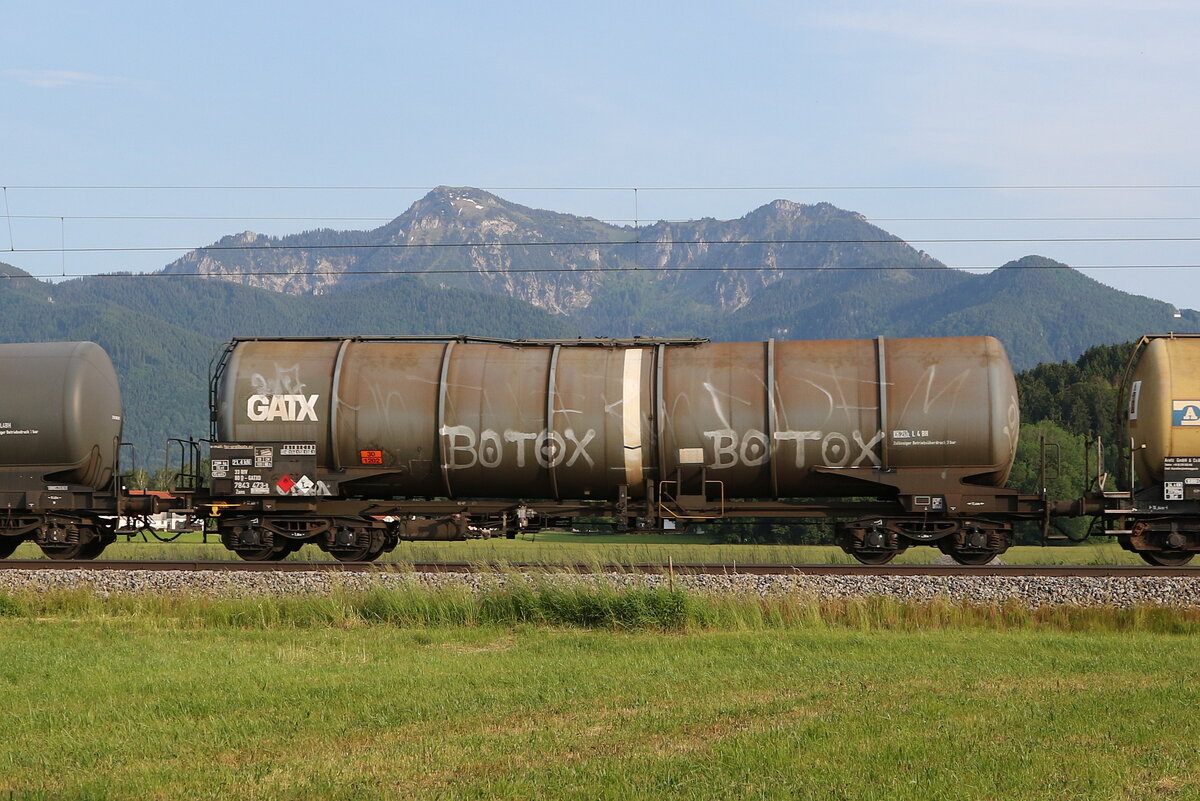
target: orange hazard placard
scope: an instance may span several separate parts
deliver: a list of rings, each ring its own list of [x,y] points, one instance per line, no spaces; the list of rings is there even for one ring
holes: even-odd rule
[[[383,465],[383,452],[380,450],[360,450],[360,457],[361,463],[365,465]]]

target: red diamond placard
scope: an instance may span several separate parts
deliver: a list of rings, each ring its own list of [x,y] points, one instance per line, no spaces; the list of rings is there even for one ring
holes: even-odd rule
[[[279,489],[280,493],[285,495],[289,493],[296,483],[289,475],[283,475],[276,483],[277,488]]]

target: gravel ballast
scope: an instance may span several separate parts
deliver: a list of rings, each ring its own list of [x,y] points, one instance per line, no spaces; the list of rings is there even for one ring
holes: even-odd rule
[[[938,599],[974,603],[996,603],[1015,600],[1031,606],[1083,605],[1200,607],[1200,577],[1123,577],[760,575],[675,575],[674,587],[700,593],[769,596],[791,595],[820,599],[880,596],[917,602]],[[101,596],[116,593],[160,593],[223,597],[245,597],[363,591],[383,587],[457,587],[480,591],[499,586],[512,579],[502,574],[409,572],[350,573],[325,572],[155,571],[82,569],[78,570],[9,570],[0,572],[0,593],[87,589]],[[533,581],[596,583],[603,582],[616,587],[657,587],[673,580],[664,575],[625,573],[599,574],[537,574]]]

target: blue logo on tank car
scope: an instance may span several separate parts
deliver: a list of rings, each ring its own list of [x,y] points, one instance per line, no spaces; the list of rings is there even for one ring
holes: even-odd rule
[[[1173,400],[1172,421],[1172,426],[1191,426],[1200,427],[1200,400]]]

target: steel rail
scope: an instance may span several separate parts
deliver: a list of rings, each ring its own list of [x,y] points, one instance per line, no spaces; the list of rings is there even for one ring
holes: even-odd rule
[[[833,564],[764,564],[648,563],[601,565],[587,564],[440,562],[411,563],[321,562],[290,561],[270,562],[147,560],[92,560],[0,559],[0,570],[176,571],[239,572],[356,572],[395,573],[418,572],[464,573],[501,572],[508,570],[577,573],[611,572],[701,574],[881,576],[1062,577],[1132,578],[1137,577],[1190,577],[1200,579],[1200,566],[1164,567],[1129,565],[1004,565],[976,566],[920,564],[884,565]]]

